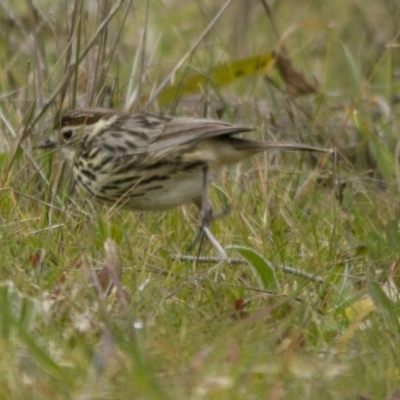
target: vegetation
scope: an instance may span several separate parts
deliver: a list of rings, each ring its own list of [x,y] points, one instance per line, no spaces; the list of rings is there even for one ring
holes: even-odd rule
[[[306,2],[253,0],[219,2],[207,0],[186,1],[30,1],[3,1],[0,8],[0,122],[0,399],[12,399],[312,399],[396,399],[400,390],[399,253],[399,116],[400,68],[399,59],[400,9],[396,2],[367,0]],[[191,205],[165,213],[136,213],[95,204],[73,183],[71,172],[56,153],[34,152],[34,145],[52,133],[52,126],[65,109],[92,106],[212,118],[258,127],[252,136],[260,140],[285,140],[335,148],[335,156],[270,152],[225,171],[209,193],[216,212],[230,206],[231,214],[214,222],[212,232],[234,261],[216,262],[214,249],[206,243],[197,262],[197,249],[188,250],[198,228],[197,210]]]

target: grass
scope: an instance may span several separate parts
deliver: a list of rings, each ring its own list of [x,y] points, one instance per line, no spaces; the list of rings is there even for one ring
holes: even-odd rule
[[[232,2],[219,19],[211,23],[223,5],[208,1],[108,2],[77,1],[6,3],[1,5],[0,142],[0,399],[244,399],[394,399],[399,386],[399,253],[398,200],[399,54],[398,50],[399,10],[396,4],[370,1],[328,2],[311,1],[299,8],[292,2],[278,2],[269,10],[267,2]],[[51,127],[62,109],[93,106],[137,110],[150,100],[149,111],[169,114],[211,117],[261,127],[252,137],[303,142],[337,149],[337,159],[304,154],[270,152],[224,171],[210,192],[215,211],[230,205],[232,213],[214,223],[212,230],[231,258],[242,258],[239,263],[190,262],[180,256],[197,254],[186,250],[197,230],[197,211],[189,205],[166,213],[135,213],[94,204],[72,181],[70,171],[58,155],[33,152],[33,145],[51,133]],[[294,68],[311,84],[320,83],[318,92],[296,97],[288,95],[291,83],[275,69],[222,87],[208,86],[203,93],[189,98],[178,96],[174,102],[159,105],[156,94],[162,82],[178,84],[196,73],[209,74],[221,63],[271,52],[283,43]],[[212,247],[205,246],[202,256],[215,256]],[[105,287],[111,282],[114,287],[110,294]]]

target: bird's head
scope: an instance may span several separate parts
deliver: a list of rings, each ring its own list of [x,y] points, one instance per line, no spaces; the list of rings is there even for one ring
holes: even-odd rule
[[[89,139],[107,125],[112,113],[108,110],[97,109],[89,110],[76,110],[66,114],[54,125],[54,133],[51,137],[46,139],[38,144],[34,149],[56,149],[60,148],[68,161],[74,160],[77,149],[82,148],[83,143]]]

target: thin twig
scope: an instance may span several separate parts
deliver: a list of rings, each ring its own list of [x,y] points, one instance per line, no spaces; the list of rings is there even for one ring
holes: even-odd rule
[[[247,263],[245,259],[237,258],[226,258],[208,257],[186,256],[179,256],[171,255],[172,260],[183,261],[205,263],[210,263],[215,264],[223,262],[230,264],[243,264]],[[291,267],[274,265],[274,267],[280,270],[285,273],[298,276],[315,282],[324,283],[325,281],[322,277]]]
[[[46,232],[55,229],[61,228],[65,226],[65,224],[57,224],[55,225],[54,225],[44,228],[29,232],[28,234],[27,232],[27,236],[31,236],[35,235],[39,233]]]

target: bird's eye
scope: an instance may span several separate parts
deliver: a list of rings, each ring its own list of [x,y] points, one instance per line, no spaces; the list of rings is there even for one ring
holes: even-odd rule
[[[73,135],[73,131],[71,130],[67,130],[69,131],[64,131],[62,134],[63,139],[67,141],[67,140],[71,139],[72,135]]]

